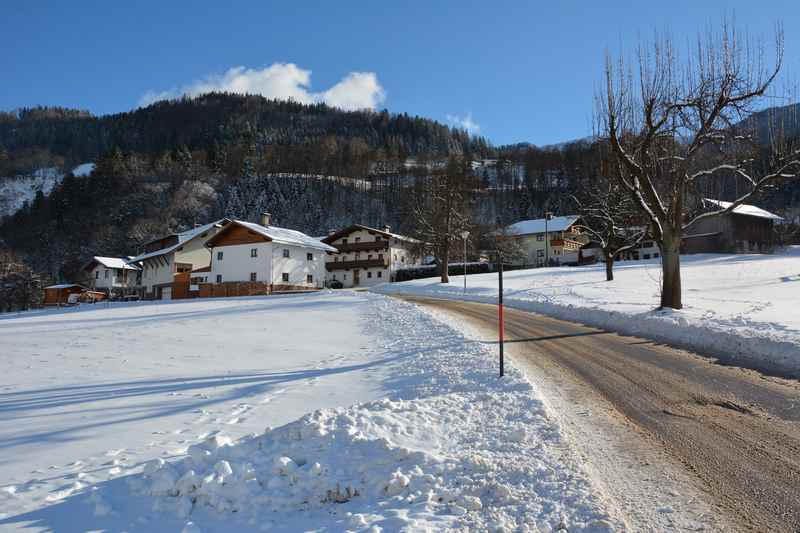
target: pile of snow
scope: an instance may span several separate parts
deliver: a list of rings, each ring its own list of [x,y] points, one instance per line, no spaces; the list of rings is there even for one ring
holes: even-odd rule
[[[605,282],[604,265],[531,269],[506,272],[504,276],[504,300],[507,305],[589,325],[656,340],[711,354],[731,363],[774,372],[800,376],[800,315],[797,311],[797,303],[800,299],[800,247],[793,247],[774,255],[739,255],[705,254],[682,256],[683,310],[658,310],[661,277],[659,260],[618,262],[615,266],[615,281]],[[426,279],[380,286],[372,290],[388,293],[414,294],[495,303],[497,296],[497,273],[467,276],[467,293],[464,293],[462,276],[451,276],[449,284],[440,284],[437,279]]]
[[[345,407],[320,409],[286,425],[234,442],[218,433],[188,447],[185,458],[171,463],[158,459],[146,465],[142,473],[127,480],[132,494],[153,498],[152,510],[192,520],[195,525],[209,522],[208,516],[224,515],[243,524],[267,526],[268,530],[302,530],[319,528],[320,519],[337,530],[399,529],[424,530],[460,529],[494,531],[515,531],[527,526],[532,530],[613,531],[613,521],[596,501],[591,485],[566,453],[558,427],[549,420],[531,385],[513,368],[504,381],[497,380],[495,361],[483,345],[466,346],[463,337],[408,305],[374,300],[375,309],[406,333],[403,351],[410,351],[405,380],[414,387],[403,388],[395,397]],[[398,311],[410,315],[400,320]]]
[[[12,215],[21,209],[26,202],[31,203],[40,190],[47,197],[57,185],[63,180],[63,175],[56,167],[40,168],[30,174],[0,179],[0,217]]]

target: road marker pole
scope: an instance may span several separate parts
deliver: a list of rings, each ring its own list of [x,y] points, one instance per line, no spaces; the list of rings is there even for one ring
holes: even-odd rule
[[[498,315],[499,337],[499,363],[500,367],[499,371],[500,377],[504,377],[504,318],[503,295],[503,259],[501,254],[498,254],[499,267],[498,271],[499,275]]]

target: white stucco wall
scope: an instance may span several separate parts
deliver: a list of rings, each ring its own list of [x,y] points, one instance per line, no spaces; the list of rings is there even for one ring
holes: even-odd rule
[[[137,276],[137,271],[109,268],[99,264],[88,272],[88,284],[90,288],[101,290],[127,288],[136,286]],[[127,272],[127,278],[124,278],[124,272]]]
[[[217,276],[221,276],[221,282],[239,282],[251,280],[251,273],[256,273],[256,280],[277,285],[293,285],[322,288],[325,277],[325,252],[311,248],[269,242],[265,243],[219,246],[213,248],[210,277],[209,282],[217,283]],[[284,258],[284,249],[289,250],[289,258]],[[257,249],[257,257],[252,257],[251,250]],[[283,273],[288,274],[288,281],[283,280]],[[307,280],[308,275],[313,276],[310,284]],[[306,257],[309,253],[313,255],[311,261]],[[222,252],[222,261],[218,257],[218,252]]]

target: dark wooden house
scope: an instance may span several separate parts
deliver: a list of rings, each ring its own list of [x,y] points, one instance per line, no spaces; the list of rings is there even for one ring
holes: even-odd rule
[[[779,216],[752,205],[742,204],[729,213],[705,218],[698,221],[686,229],[682,243],[682,253],[771,253],[774,249],[774,223],[783,219]],[[703,204],[710,209],[718,210],[727,208],[731,203],[717,200],[705,199]]]

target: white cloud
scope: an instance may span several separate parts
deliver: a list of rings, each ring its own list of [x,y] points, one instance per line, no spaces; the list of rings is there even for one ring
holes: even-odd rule
[[[215,74],[182,87],[159,92],[149,91],[140,98],[138,106],[145,106],[159,100],[178,97],[182,95],[195,96],[214,91],[253,94],[258,94],[271,99],[290,99],[302,103],[324,102],[332,106],[348,110],[374,109],[385,100],[385,92],[374,72],[352,72],[339,82],[325,91],[317,93],[311,91],[311,71],[303,69],[292,63],[275,63],[263,69],[249,69],[242,66],[234,67],[222,74]]]
[[[446,115],[446,120],[455,126],[464,130],[473,135],[480,133],[480,125],[473,120],[472,114],[470,111],[466,116],[462,116],[450,114]]]

